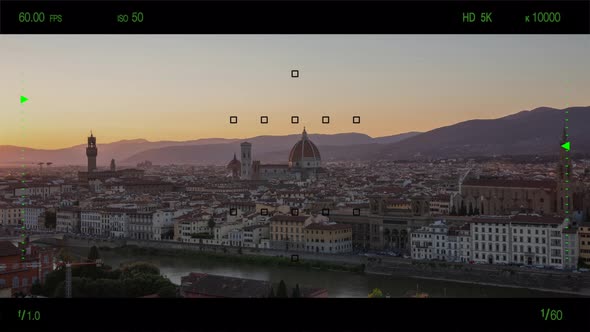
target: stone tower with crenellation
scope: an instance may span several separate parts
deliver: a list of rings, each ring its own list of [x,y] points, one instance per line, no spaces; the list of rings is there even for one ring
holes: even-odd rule
[[[88,171],[89,173],[95,171],[97,168],[96,157],[97,159],[97,154],[96,137],[93,136],[92,131],[90,137],[88,137],[88,145],[86,149],[86,153],[88,161]]]

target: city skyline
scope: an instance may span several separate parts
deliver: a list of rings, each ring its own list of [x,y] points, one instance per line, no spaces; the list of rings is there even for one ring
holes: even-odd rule
[[[588,105],[587,97],[590,93],[590,45],[579,36],[377,36],[173,36],[165,39],[155,36],[84,36],[43,36],[4,37],[0,42],[5,55],[0,67],[7,78],[0,83],[0,109],[5,110],[0,126],[0,145],[23,146],[40,149],[59,149],[78,145],[92,130],[100,135],[102,144],[130,139],[182,141],[206,138],[244,138],[265,135],[298,134],[305,125],[310,133],[330,134],[356,132],[378,137],[413,131],[422,132],[468,120],[496,118],[543,106],[559,108]],[[17,104],[20,94],[31,99],[24,105]],[[300,78],[290,78],[291,69],[300,70]],[[292,114],[300,117],[300,124],[290,124]],[[330,116],[330,125],[320,123],[322,115]],[[259,124],[262,115],[269,116],[269,124]],[[231,115],[238,116],[238,124],[229,124]],[[355,114],[361,117],[361,124],[352,124]]]

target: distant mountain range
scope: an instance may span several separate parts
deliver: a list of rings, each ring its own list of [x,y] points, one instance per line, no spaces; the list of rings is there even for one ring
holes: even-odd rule
[[[421,133],[412,132],[389,136],[373,138],[367,135],[358,133],[327,134],[309,134],[310,139],[318,146],[323,161],[347,160],[410,159],[418,156],[440,158],[479,156],[536,154],[545,155],[557,153],[567,111],[572,152],[581,153],[590,153],[590,130],[586,130],[590,122],[590,106],[586,107],[573,107],[562,110],[544,107],[518,113],[497,119],[481,120],[471,120]],[[291,147],[301,138],[300,134],[282,136],[259,136],[241,139],[212,138],[178,142],[172,141],[151,142],[144,139],[126,140],[102,145],[98,136],[98,165],[107,166],[112,158],[120,165],[134,165],[141,161],[148,160],[155,164],[225,164],[232,158],[234,153],[239,154],[239,142],[248,141],[253,144],[252,150],[254,158],[266,163],[286,163]],[[56,165],[86,165],[85,144],[54,150],[43,150],[0,145],[0,164],[20,163],[21,149],[25,149],[25,154],[30,162],[52,162]]]
[[[379,147],[375,154],[371,158],[386,159],[406,159],[419,155],[437,158],[504,155],[540,155],[557,154],[560,148],[560,142],[566,117],[568,118],[568,133],[573,153],[590,153],[590,106],[566,108],[562,110],[545,107],[538,108],[530,111],[524,111],[497,119],[483,120],[472,120],[445,127],[439,128],[411,137],[400,142]]]
[[[235,139],[213,138],[185,141],[165,141],[151,142],[144,139],[124,140],[111,143],[100,143],[100,137],[97,137],[98,153],[98,165],[107,166],[111,159],[115,159],[118,165],[134,165],[145,160],[149,160],[156,164],[215,164],[226,163],[233,157],[233,153],[239,153],[241,141],[250,141],[253,145],[253,153],[255,157],[268,162],[285,162],[291,147],[301,138],[301,133],[283,136],[259,136],[243,139]],[[4,145],[0,145],[0,165],[19,163],[22,148],[27,160],[32,163],[43,162],[52,162],[56,165],[86,165],[85,143],[68,148],[52,150],[35,149]],[[331,155],[329,146],[334,148],[352,146],[360,146],[368,144],[387,144],[400,141],[418,134],[418,131],[396,135],[374,138],[364,134],[354,133],[332,134],[309,134],[310,139],[320,147],[326,146],[326,158]]]

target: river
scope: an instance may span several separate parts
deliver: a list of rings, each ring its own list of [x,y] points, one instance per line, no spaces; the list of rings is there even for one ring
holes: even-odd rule
[[[115,251],[100,251],[101,256],[105,264],[117,268],[122,264],[137,262],[149,262],[159,267],[162,274],[176,284],[180,284],[181,277],[193,272],[269,281],[276,283],[283,279],[290,290],[298,283],[300,287],[321,288],[327,288],[329,297],[340,298],[346,298],[355,297],[366,298],[372,289],[377,288],[381,289],[383,293],[392,297],[403,297],[409,290],[429,293],[430,297],[491,298],[498,297],[568,297],[572,295],[518,288],[487,286],[453,282],[378,275],[362,273],[340,272],[289,267],[278,267],[254,265],[250,264],[221,262],[209,257],[132,256]],[[82,256],[86,256],[89,248],[68,248],[72,253]]]

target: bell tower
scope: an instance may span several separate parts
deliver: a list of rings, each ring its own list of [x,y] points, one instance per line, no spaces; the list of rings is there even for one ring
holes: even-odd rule
[[[248,142],[244,142],[242,143],[241,144],[241,174],[240,178],[243,180],[251,180],[252,178],[252,161],[251,154],[252,144]]]
[[[96,164],[97,150],[96,141],[96,137],[93,136],[92,132],[91,130],[91,135],[88,139],[88,144],[86,149],[86,153],[88,161],[88,171],[89,173],[94,171],[97,169]]]

